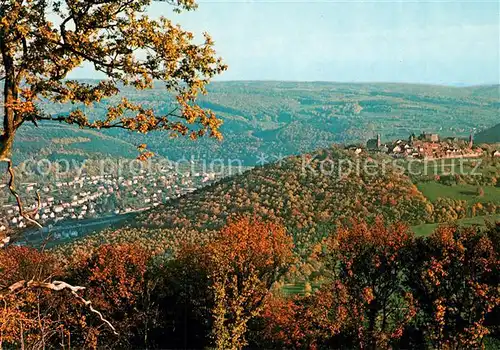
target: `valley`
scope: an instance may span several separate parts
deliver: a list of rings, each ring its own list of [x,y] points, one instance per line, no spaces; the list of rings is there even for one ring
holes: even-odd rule
[[[415,225],[445,222],[463,217],[494,214],[499,203],[497,181],[499,174],[498,161],[490,157],[498,146],[481,146],[482,135],[495,135],[495,127],[488,131],[487,127],[495,123],[498,109],[494,86],[462,88],[400,84],[289,83],[282,82],[228,82],[211,84],[208,96],[201,99],[201,105],[214,110],[223,121],[224,141],[205,139],[194,141],[161,137],[154,132],[144,136],[116,131],[87,131],[51,122],[45,123],[39,128],[25,127],[15,143],[21,152],[16,153],[22,192],[33,210],[37,206],[31,199],[38,190],[42,195],[42,207],[37,216],[46,225],[56,224],[60,221],[94,219],[146,210],[139,218],[149,227],[178,227],[180,222],[185,230],[220,227],[230,216],[247,212],[273,220],[277,218],[298,235],[316,241],[327,234],[324,224],[362,213],[407,221]],[[423,131],[436,132],[443,140],[442,149],[431,148],[435,155],[447,156],[431,169],[419,169],[419,163],[410,165],[422,171],[397,180],[407,182],[408,199],[421,200],[420,209],[405,209],[389,206],[386,213],[379,205],[380,197],[373,209],[354,198],[345,199],[346,208],[322,203],[325,195],[344,196],[349,192],[347,183],[326,185],[320,194],[306,194],[318,197],[318,202],[300,203],[308,186],[318,186],[324,178],[299,179],[297,174],[300,164],[292,155],[318,157],[335,149],[339,157],[355,159],[370,140],[378,135],[380,146],[367,150],[363,157],[376,156],[378,160],[395,158],[404,164],[425,148],[403,141],[413,134],[419,135]],[[461,176],[460,180],[449,180],[451,174],[459,174],[464,165],[450,165],[452,152],[467,152],[467,137],[479,131],[475,141],[483,155],[472,155],[481,160],[484,176]],[[165,89],[158,87],[151,94],[124,88],[124,95],[155,109],[167,108],[170,98]],[[155,153],[154,162],[168,166],[131,173],[130,165],[140,153],[137,148],[143,141]],[[25,227],[22,218],[15,216],[15,206],[4,186],[1,199],[4,212],[0,230]],[[53,106],[46,106],[55,116],[80,107],[61,104],[57,112]],[[106,104],[96,104],[85,109],[95,118],[99,117]],[[290,189],[279,189],[277,193],[263,194],[267,186],[273,192],[274,180]],[[231,199],[220,207],[207,204],[219,197]],[[213,165],[228,169],[232,166],[238,170],[225,175],[215,170]],[[385,203],[398,203],[398,195],[388,193],[384,198]],[[365,179],[351,179],[359,194],[366,200],[359,186]],[[250,173],[222,180],[225,176],[237,174],[253,168]],[[437,208],[452,215],[436,218]],[[269,205],[285,199],[283,208],[275,208]],[[466,173],[473,170],[472,161],[465,164]],[[465,202],[467,207],[458,212],[454,208]],[[479,198],[476,193],[482,185],[484,194]],[[380,178],[381,183],[395,181],[391,178]],[[128,169],[118,169],[117,164],[129,165]],[[208,190],[195,190],[212,183]],[[256,174],[263,171],[268,175],[262,178]],[[168,212],[168,217],[154,213]],[[307,211],[317,213],[308,218]],[[374,192],[375,199],[383,192]],[[457,181],[464,184],[456,185],[449,182]],[[348,153],[341,152],[342,144]],[[476,208],[478,203],[487,207]]]
[[[19,151],[16,155],[18,162],[43,155],[80,157],[95,154],[106,157],[135,157],[137,145],[147,144],[150,150],[163,157],[173,160],[194,158],[209,161],[220,159],[238,159],[248,166],[259,165],[260,155],[264,154],[270,159],[308,152],[337,143],[346,144],[363,143],[379,134],[383,140],[407,139],[411,134],[419,135],[423,132],[438,133],[445,137],[468,138],[470,134],[487,129],[498,123],[498,86],[452,87],[424,85],[371,83],[372,84],[270,82],[214,82],[208,86],[208,95],[200,98],[200,106],[212,109],[223,122],[221,129],[224,137],[222,141],[205,138],[193,142],[189,139],[171,138],[160,132],[151,132],[145,135],[117,130],[87,131],[51,122],[42,122],[40,129],[28,124],[19,134],[17,144]],[[121,96],[161,113],[172,108],[172,95],[158,83],[153,91],[138,91],[124,86]],[[53,116],[65,115],[74,110],[82,109],[93,119],[103,118],[107,107],[119,101],[117,97],[87,107],[80,104],[54,104],[42,106]],[[55,140],[68,138],[68,134],[92,140],[92,142],[69,143],[63,146]]]
[[[0,349],[84,349],[335,350],[435,350],[500,349],[500,149],[499,2],[489,1],[311,1],[79,0],[1,0],[0,5],[0,237]]]

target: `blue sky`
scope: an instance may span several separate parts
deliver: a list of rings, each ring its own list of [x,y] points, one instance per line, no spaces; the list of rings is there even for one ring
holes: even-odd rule
[[[216,42],[216,49],[229,65],[229,70],[217,80],[276,80],[366,82],[407,82],[441,84],[499,84],[500,78],[500,6],[498,1],[292,1],[200,1],[198,10],[174,15],[166,3],[155,3],[150,9],[149,14],[154,17],[162,15],[172,18],[186,29],[198,35],[205,31],[209,32]],[[92,77],[92,68],[85,67],[73,73],[73,77]]]

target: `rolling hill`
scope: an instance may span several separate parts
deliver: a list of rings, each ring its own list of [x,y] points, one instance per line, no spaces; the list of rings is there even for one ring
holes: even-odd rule
[[[299,251],[304,252],[331,232],[337,223],[346,222],[355,217],[373,221],[376,216],[382,216],[391,222],[401,220],[415,225],[430,221],[432,206],[407,177],[398,173],[388,165],[385,170],[372,168],[370,173],[353,171],[356,162],[373,164],[371,158],[358,157],[334,147],[299,156],[289,157],[280,162],[253,169],[169,202],[137,216],[130,223],[130,228],[106,231],[77,242],[76,246],[85,247],[85,245],[106,241],[140,241],[159,250],[174,249],[180,240],[189,239],[200,241],[209,238],[212,232],[234,217],[245,214],[282,223],[294,237]],[[349,162],[353,166],[351,170],[345,165]]]
[[[97,141],[82,146],[90,153],[107,154],[123,151],[123,156],[128,157],[136,145],[147,143],[151,150],[160,155],[171,159],[202,158],[209,161],[219,159],[238,159],[250,166],[258,164],[258,157],[262,152],[272,158],[314,151],[315,149],[328,147],[333,143],[347,143],[364,142],[379,132],[384,140],[406,138],[412,133],[418,134],[423,131],[438,132],[444,136],[467,137],[473,129],[486,129],[498,123],[498,109],[499,105],[498,86],[454,87],[406,84],[372,83],[272,82],[236,82],[213,82],[208,88],[208,96],[202,96],[199,102],[202,107],[211,109],[225,122],[221,129],[225,139],[221,142],[210,139],[201,139],[196,142],[183,138],[171,139],[165,133],[153,132],[147,135],[130,134],[120,130],[116,130],[84,136]],[[83,107],[92,119],[102,117],[109,106],[123,97],[160,112],[170,110],[173,96],[159,84],[151,91],[139,91],[124,87],[120,96],[89,107]],[[72,133],[80,134],[86,132],[63,125],[47,127],[43,125],[36,129],[30,126],[19,135],[18,144],[25,155],[36,153],[39,144],[48,151],[65,151],[74,152],[75,147],[50,144],[50,140]],[[51,114],[63,114],[82,106],[52,104],[43,107]]]
[[[106,157],[115,158],[119,157],[126,158],[133,158],[137,157],[138,153],[136,145],[126,142],[127,138],[118,138],[93,130],[86,130],[67,125],[55,123],[43,123],[39,128],[30,125],[26,125],[21,128],[16,136],[15,144],[14,161],[18,163],[28,159],[40,159],[44,158],[55,159],[60,159],[69,158],[76,159],[99,158]]]

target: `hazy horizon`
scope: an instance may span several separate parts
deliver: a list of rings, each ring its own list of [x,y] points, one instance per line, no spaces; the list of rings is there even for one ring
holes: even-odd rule
[[[254,1],[250,2],[234,1],[200,2],[197,11],[172,14],[171,7],[163,3],[154,3],[148,12],[151,17],[165,16],[182,25],[185,30],[191,31],[199,38],[204,31],[208,32],[215,41],[215,48],[229,66],[229,70],[215,81],[319,81],[357,83],[410,83],[452,86],[495,85],[500,83],[500,6],[498,2],[473,1],[449,1],[445,2],[405,1],[392,2],[380,1],[347,3],[338,1],[312,2]],[[87,65],[73,72],[70,78],[101,78]]]

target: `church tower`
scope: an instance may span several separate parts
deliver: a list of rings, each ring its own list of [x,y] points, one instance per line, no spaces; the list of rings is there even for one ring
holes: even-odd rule
[[[473,146],[474,140],[472,132],[469,137],[469,148],[472,148]]]

